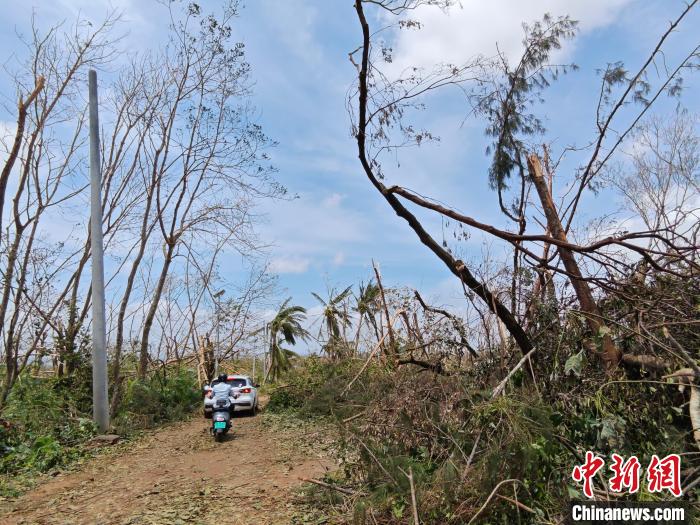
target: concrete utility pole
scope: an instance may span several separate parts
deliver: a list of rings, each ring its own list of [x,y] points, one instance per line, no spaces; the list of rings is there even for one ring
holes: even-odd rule
[[[220,303],[220,299],[225,292],[224,288],[213,295],[215,303],[216,336],[215,367],[215,377],[218,377],[219,373],[219,355],[221,355],[220,348],[220,333],[219,327],[221,312]]]
[[[100,431],[104,433],[109,429],[109,420],[107,374],[105,304],[101,191],[102,187],[102,180],[100,166],[98,103],[96,70],[89,70],[89,114],[90,148],[91,208],[90,227],[92,258],[92,323],[93,397],[93,418]]]
[[[264,328],[264,345],[263,364],[262,362],[263,370],[263,384],[266,384],[268,375],[269,373],[268,356],[270,345],[268,342],[269,332],[269,327],[268,323],[265,323]]]

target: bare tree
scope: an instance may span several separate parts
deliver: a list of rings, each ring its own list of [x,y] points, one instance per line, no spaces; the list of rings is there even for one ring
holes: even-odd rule
[[[242,250],[256,249],[250,227],[249,212],[255,197],[277,194],[278,188],[270,184],[269,171],[262,163],[267,159],[263,151],[268,142],[258,125],[251,121],[251,109],[247,103],[249,65],[244,61],[242,45],[233,43],[230,22],[236,14],[237,2],[228,2],[220,20],[202,16],[197,6],[191,6],[184,20],[172,19],[172,36],[169,49],[159,58],[164,106],[160,109],[164,116],[157,125],[158,146],[153,155],[153,167],[157,172],[154,211],[163,245],[163,260],[144,320],[140,344],[139,375],[144,378],[148,364],[149,336],[168,274],[186,233],[195,232],[205,235],[226,235]]]
[[[237,1],[225,4],[220,17],[204,15],[196,4],[188,5],[182,14],[172,4],[170,40],[158,50],[131,56],[103,81],[106,88],[102,102],[103,228],[108,264],[107,297],[111,314],[109,339],[112,362],[111,409],[118,409],[123,378],[131,372],[122,368],[127,349],[138,349],[143,374],[151,357],[179,360],[198,345],[188,343],[210,320],[208,307],[198,308],[216,277],[220,254],[234,252],[245,258],[256,255],[262,247],[254,232],[252,209],[260,198],[281,195],[284,190],[274,182],[265,151],[270,142],[253,119],[254,112],[248,101],[250,68],[244,59],[242,45],[233,41],[230,23],[237,13]],[[100,26],[78,23],[71,33],[62,36],[57,26],[44,35],[33,30],[27,63],[15,76],[18,95],[18,127],[7,148],[8,156],[0,181],[3,194],[14,193],[3,218],[5,226],[0,242],[1,285],[0,324],[6,373],[2,386],[2,405],[24,367],[51,357],[57,375],[70,374],[83,362],[87,336],[84,327],[90,316],[91,289],[83,274],[90,263],[90,237],[84,217],[87,182],[84,153],[84,82],[86,69],[108,63],[120,50],[111,34],[118,17],[112,15]],[[228,335],[233,345],[247,340],[256,305],[272,290],[267,271],[259,269],[241,277],[244,284],[227,305]],[[49,228],[56,218],[71,231],[61,231],[62,241]],[[148,356],[151,335],[157,337],[153,356]],[[229,283],[232,291],[241,283]]]
[[[467,289],[476,294],[496,316],[525,354],[533,347],[532,336],[525,331],[517,315],[519,270],[525,263],[543,276],[561,275],[570,281],[593,337],[601,339],[601,351],[589,340],[589,349],[600,357],[609,369],[621,361],[635,365],[635,356],[623,355],[615,345],[598,308],[593,286],[609,291],[615,290],[615,277],[628,271],[636,257],[657,270],[675,272],[664,260],[693,265],[697,244],[662,234],[661,228],[630,232],[606,232],[599,238],[581,243],[569,240],[579,203],[621,145],[661,95],[679,96],[682,72],[697,68],[700,46],[692,48],[675,66],[655,67],[670,34],[698,3],[691,1],[661,35],[656,45],[634,75],[629,73],[620,62],[604,70],[597,112],[597,134],[586,148],[568,148],[561,153],[588,155],[565,194],[571,196],[562,208],[556,207],[552,184],[560,160],[550,163],[548,147],[544,152],[546,172],[542,164],[539,145],[530,141],[546,132],[539,118],[532,109],[552,80],[576,67],[551,63],[550,56],[567,39],[575,37],[576,23],[567,17],[553,18],[546,14],[540,22],[525,26],[522,56],[513,68],[502,53],[491,59],[479,57],[464,65],[438,67],[432,73],[409,67],[407,75],[395,79],[383,73],[379,63],[391,60],[391,49],[380,46],[378,32],[371,31],[364,6],[378,7],[396,15],[399,28],[414,28],[420,24],[403,16],[421,5],[446,5],[450,2],[425,1],[355,1],[355,7],[363,35],[362,45],[349,55],[358,72],[358,86],[350,105],[359,158],[368,179],[400,217],[404,218],[421,240],[456,275]],[[498,192],[498,205],[505,216],[517,225],[517,231],[509,231],[485,223],[399,185],[385,185],[381,154],[434,139],[430,131],[416,128],[406,119],[411,110],[423,108],[425,95],[449,87],[458,87],[465,95],[469,111],[487,120],[486,132],[493,137],[493,160],[488,175],[492,188]],[[466,265],[436,241],[405,203],[436,213],[463,226],[476,228],[510,244],[513,250],[510,310]],[[543,211],[546,219],[542,233],[527,233],[527,202],[533,186],[538,200],[531,204]],[[519,178],[512,203],[506,203],[505,195],[511,175]],[[624,124],[622,108],[638,108]],[[647,247],[639,243],[653,241]]]
[[[99,26],[86,26],[80,20],[69,34],[59,35],[59,27],[53,27],[43,36],[34,24],[31,39],[27,44],[30,55],[25,67],[15,75],[19,92],[32,92],[27,101],[20,101],[18,125],[12,147],[2,174],[0,201],[4,202],[6,188],[13,173],[18,176],[11,211],[11,220],[3,237],[3,256],[2,297],[0,301],[0,333],[3,337],[6,372],[0,403],[4,402],[18,375],[18,349],[17,328],[26,298],[27,272],[40,222],[48,210],[70,199],[80,192],[82,188],[72,189],[66,184],[69,171],[74,168],[81,139],[83,110],[74,104],[78,94],[78,84],[86,69],[103,63],[112,57],[110,33],[117,17],[111,15]],[[79,123],[65,142],[49,131],[54,126],[63,124],[74,119]],[[33,87],[30,91],[25,84],[26,77],[30,77]]]

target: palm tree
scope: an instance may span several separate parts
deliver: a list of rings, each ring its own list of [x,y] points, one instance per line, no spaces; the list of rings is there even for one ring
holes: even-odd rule
[[[341,330],[344,333],[346,327],[351,325],[351,319],[343,303],[352,292],[352,286],[349,286],[341,292],[336,294],[335,288],[328,291],[329,298],[327,301],[314,292],[311,294],[323,305],[323,312],[322,314],[328,339],[325,348],[329,355],[333,353],[333,349],[339,345],[344,339],[341,335]],[[323,325],[319,333],[319,337],[323,329]]]
[[[378,330],[375,315],[377,311],[378,307],[377,301],[380,293],[379,287],[370,280],[368,284],[360,283],[359,288],[359,294],[356,298],[356,305],[354,309],[359,315],[355,339],[355,352],[357,352],[362,324],[365,317],[368,319],[374,330],[377,340],[379,340]]]
[[[301,306],[289,305],[291,297],[283,302],[274,318],[267,324],[270,337],[270,366],[268,373],[270,379],[274,381],[279,378],[282,373],[286,371],[291,367],[290,357],[297,355],[292,351],[282,347],[281,344],[284,343],[291,345],[295,345],[298,339],[305,340],[309,335],[308,331],[301,325],[306,319],[306,309]]]

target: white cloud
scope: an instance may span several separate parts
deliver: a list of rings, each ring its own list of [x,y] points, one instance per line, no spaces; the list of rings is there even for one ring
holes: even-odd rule
[[[580,22],[581,34],[610,24],[631,0],[570,0],[566,2],[559,0],[533,0],[527,1],[497,0],[483,1],[469,0],[446,11],[429,6],[424,6],[409,14],[409,18],[421,21],[421,30],[403,30],[398,32],[393,43],[393,66],[397,72],[412,66],[429,68],[440,63],[461,64],[478,55],[494,56],[498,49],[511,59],[516,59],[521,52],[523,35],[522,22],[531,23],[539,19],[546,13],[556,16],[568,14],[571,18]]]
[[[326,197],[322,202],[322,206],[329,208],[336,208],[340,206],[343,196],[338,193],[334,193]]]
[[[323,58],[322,48],[318,44],[314,36],[315,27],[318,19],[318,11],[308,3],[297,0],[269,0],[264,4],[263,11],[270,15],[269,22],[275,33],[275,37],[281,41],[286,49],[298,58],[307,63],[318,64]]]
[[[342,265],[345,261],[345,255],[343,252],[340,252],[336,253],[333,259],[333,264],[337,266],[338,266]]]
[[[371,225],[362,213],[342,205],[339,199],[334,196],[319,198],[312,194],[302,194],[299,199],[274,203],[274,208],[270,210],[270,223],[265,229],[268,237],[272,238],[276,248],[286,254],[302,259],[314,258],[318,260],[327,260],[347,246],[366,241],[370,235]]]
[[[297,274],[304,273],[308,270],[311,261],[307,258],[291,256],[292,257],[281,257],[273,259],[270,264],[270,270],[275,273],[282,274]]]

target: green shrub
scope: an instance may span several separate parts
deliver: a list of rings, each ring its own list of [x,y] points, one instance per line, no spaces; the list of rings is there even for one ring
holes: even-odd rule
[[[347,386],[358,373],[363,363],[355,360],[330,361],[315,355],[300,360],[298,364],[285,378],[285,382],[272,388],[267,408],[270,412],[279,412],[293,410],[303,417],[331,416],[342,419],[352,413],[352,404],[368,403],[385,389],[390,378],[379,365],[372,365],[366,368],[361,377],[345,392]]]
[[[64,448],[52,435],[45,435],[37,438],[34,442],[26,461],[28,467],[41,471],[45,471],[62,462],[65,454]]]
[[[181,369],[169,374],[162,373],[154,374],[145,380],[134,379],[128,382],[125,391],[123,400],[119,412],[115,418],[114,424],[118,431],[124,433],[141,428],[149,428],[165,422],[180,419],[193,411],[202,401],[201,392],[198,386],[196,375],[190,370]]]
[[[504,375],[486,354],[473,367],[461,369],[458,374],[445,376],[408,365],[392,369],[378,361],[367,368],[347,392],[343,392],[363,364],[355,361],[331,362],[316,358],[305,359],[286,379],[286,383],[272,392],[271,409],[279,411],[290,410],[299,415],[330,415],[338,424],[337,455],[343,463],[333,482],[345,487],[354,486],[362,495],[353,502],[355,520],[360,524],[369,512],[381,523],[405,523],[410,513],[410,489],[406,472],[412,471],[422,519],[425,525],[467,522],[501,480],[514,479],[519,481],[504,488],[503,496],[517,491],[517,501],[535,512],[530,516],[505,499],[493,499],[481,517],[483,523],[556,522],[566,511],[570,497],[582,497],[579,486],[571,481],[571,472],[587,449],[605,456],[615,452],[625,457],[636,455],[644,466],[652,454],[664,455],[694,450],[687,411],[681,408],[685,400],[676,387],[645,371],[624,377],[631,372],[621,369],[614,379],[599,369],[598,363],[581,362],[581,377],[565,372],[566,360],[580,351],[576,326],[572,333],[563,333],[560,346],[546,350],[535,363],[537,388],[525,369],[513,375],[503,395],[491,400],[493,388]],[[699,463],[692,454],[685,455],[683,462],[697,469]],[[347,502],[337,506],[339,513],[347,512]],[[315,502],[328,512],[328,500]],[[472,450],[477,451],[466,467]],[[520,357],[514,353],[512,363]]]
[[[36,471],[41,472],[64,465],[80,455],[80,445],[95,435],[96,429],[88,414],[84,412],[86,391],[89,392],[90,386],[80,375],[61,378],[39,378],[25,374],[19,378],[8,399],[7,405],[3,411],[3,423],[0,427],[0,473],[11,474],[23,471]]]
[[[12,389],[0,420],[0,474],[15,475],[21,472],[42,472],[66,465],[86,452],[84,444],[97,434],[97,430],[91,418],[91,377],[88,369],[82,367],[69,376],[44,378],[23,374]],[[123,401],[118,413],[113,419],[113,425],[119,434],[126,435],[143,428],[150,428],[161,423],[183,418],[202,402],[195,373],[182,369],[174,372],[153,374],[145,381],[132,380],[127,383]]]

